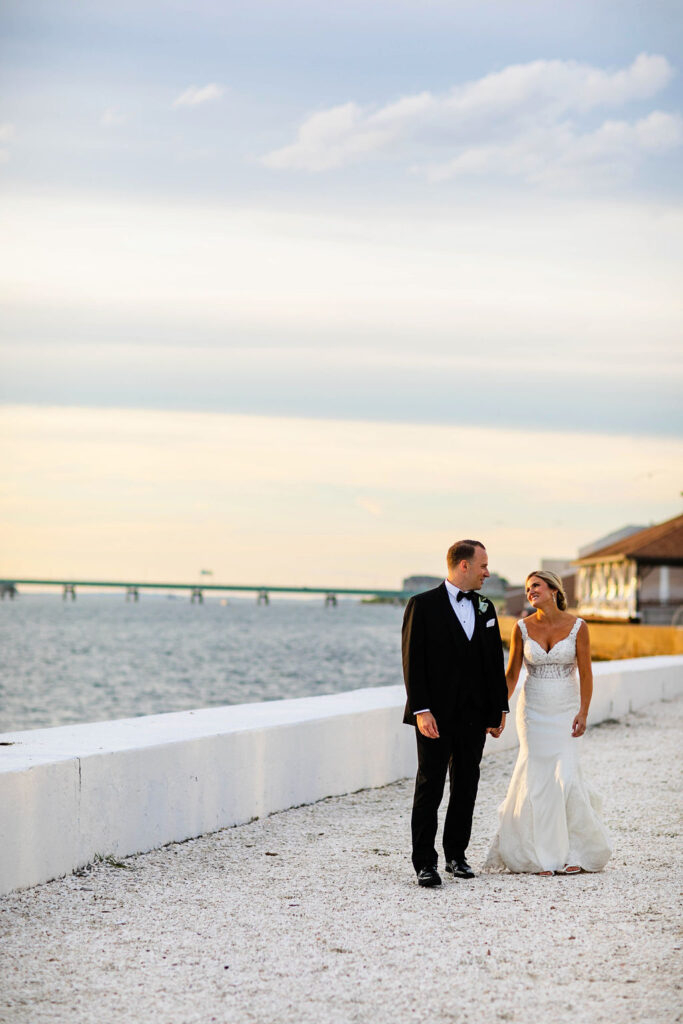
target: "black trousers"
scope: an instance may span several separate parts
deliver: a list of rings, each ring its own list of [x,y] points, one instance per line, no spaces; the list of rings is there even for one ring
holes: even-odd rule
[[[438,824],[437,814],[443,795],[447,770],[449,774],[450,792],[443,834],[443,847],[446,860],[463,859],[470,839],[473,813],[477,793],[480,771],[479,767],[486,737],[486,727],[480,714],[476,712],[468,712],[458,717],[448,735],[443,735],[438,739],[427,739],[416,728],[418,764],[411,821],[413,866],[418,873],[425,866],[436,866],[438,859],[435,843]]]

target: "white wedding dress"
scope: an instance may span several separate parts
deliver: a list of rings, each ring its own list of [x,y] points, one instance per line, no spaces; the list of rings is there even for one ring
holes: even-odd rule
[[[611,855],[610,839],[601,818],[601,801],[584,780],[579,761],[581,739],[571,736],[572,724],[580,705],[579,686],[576,668],[576,636],[583,620],[577,619],[569,635],[547,651],[529,636],[524,620],[519,620],[527,676],[518,700],[516,719],[520,744],[519,753],[506,797],[499,809],[499,828],[486,861],[486,869],[519,872],[554,871],[576,865],[590,872],[602,870]]]

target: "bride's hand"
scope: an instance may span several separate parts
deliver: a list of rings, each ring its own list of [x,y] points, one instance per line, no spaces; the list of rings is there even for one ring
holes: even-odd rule
[[[491,727],[487,728],[486,732],[495,738],[499,738],[502,733],[505,726],[506,720],[506,715],[502,714],[501,718],[501,722],[499,726],[494,728]]]
[[[572,730],[572,735],[575,739],[581,736],[586,732],[586,715],[579,712],[573,721]]]

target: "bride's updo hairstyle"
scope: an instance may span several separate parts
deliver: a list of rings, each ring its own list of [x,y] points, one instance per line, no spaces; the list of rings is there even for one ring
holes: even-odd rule
[[[564,611],[567,607],[567,601],[562,580],[558,575],[548,570],[538,570],[528,574],[525,581],[525,587],[529,579],[534,576],[546,582],[556,594],[557,606],[559,610]]]

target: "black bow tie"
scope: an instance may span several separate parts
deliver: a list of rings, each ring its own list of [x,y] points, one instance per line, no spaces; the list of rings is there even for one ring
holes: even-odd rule
[[[474,603],[476,596],[475,591],[464,591],[460,590],[456,597],[457,603],[463,599],[467,599]]]

